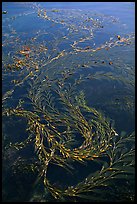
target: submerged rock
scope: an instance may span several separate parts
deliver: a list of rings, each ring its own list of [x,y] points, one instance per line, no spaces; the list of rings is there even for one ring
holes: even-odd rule
[[[7,14],[8,12],[7,11],[3,11],[2,14]]]

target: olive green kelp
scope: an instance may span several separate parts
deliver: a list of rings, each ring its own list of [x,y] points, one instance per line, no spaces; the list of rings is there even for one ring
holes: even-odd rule
[[[81,9],[46,9],[41,5],[36,2],[30,3],[25,2],[21,4],[16,2],[12,5],[19,9],[11,13],[7,8],[3,8],[8,13],[3,18],[2,22],[3,26],[2,41],[2,84],[3,88],[2,107],[2,184],[2,194],[4,202],[32,201],[43,202],[69,202],[130,201],[134,201],[134,184],[135,172],[134,165],[135,157],[134,110],[135,100],[134,102],[135,90],[134,42],[135,36],[134,31],[128,29],[120,20],[113,16],[95,12],[96,11]]]
[[[44,81],[40,83],[39,84],[39,78],[30,83],[30,87],[28,95],[28,100],[31,105],[31,109],[28,107],[25,108],[25,101],[19,101],[19,104],[14,109],[8,108],[3,110],[3,117],[14,117],[25,118],[27,125],[26,129],[28,134],[24,141],[11,143],[7,146],[5,151],[10,149],[14,149],[17,151],[21,151],[29,146],[32,146],[37,157],[37,161],[32,159],[27,164],[20,156],[12,167],[15,174],[21,170],[23,175],[24,168],[25,169],[37,177],[32,188],[35,189],[41,183],[49,194],[50,198],[43,191],[42,198],[38,198],[38,200],[45,199],[45,201],[57,199],[59,201],[77,201],[81,200],[98,201],[106,201],[106,194],[109,195],[109,199],[125,201],[126,200],[133,200],[133,193],[129,187],[129,186],[134,184],[134,133],[127,135],[118,135],[112,126],[108,118],[94,108],[88,106],[86,103],[84,92],[80,90],[76,92],[80,79],[74,80],[70,83],[64,81],[60,79],[52,79],[50,85]],[[67,172],[74,181],[73,185],[67,185],[67,180],[65,186],[57,185],[55,180],[51,182],[50,170],[52,173],[51,167],[55,169],[57,168],[64,169],[63,175]],[[75,176],[75,170],[79,175],[81,172],[81,167],[85,171],[90,168],[89,174],[82,178],[80,182],[76,182],[73,173]],[[122,188],[126,188],[122,194],[122,190],[118,191],[119,183],[120,181]]]

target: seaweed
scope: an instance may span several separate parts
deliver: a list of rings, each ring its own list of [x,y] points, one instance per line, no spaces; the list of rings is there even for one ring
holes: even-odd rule
[[[2,104],[3,128],[3,144],[2,148],[3,158],[3,200],[14,201],[22,200],[48,202],[48,201],[65,202],[71,201],[75,202],[86,201],[134,201],[134,177],[135,132],[127,133],[122,135],[112,124],[113,116],[106,113],[103,109],[117,108],[117,112],[121,110],[134,112],[134,87],[135,89],[134,67],[128,62],[124,61],[124,58],[116,59],[116,52],[120,51],[120,46],[124,50],[127,45],[131,48],[134,44],[134,34],[121,35],[119,40],[115,35],[112,39],[109,33],[106,41],[98,43],[96,38],[97,32],[110,25],[119,24],[118,20],[111,16],[106,16],[102,14],[98,14],[98,20],[96,19],[97,14],[90,11],[65,10],[49,9],[46,10],[36,3],[33,3],[33,16],[47,27],[34,31],[30,37],[29,33],[20,31],[17,37],[18,32],[14,27],[13,18],[3,19],[3,23],[7,23],[8,30],[10,34],[4,33],[3,36],[3,91]],[[12,128],[15,124],[19,119],[23,128],[22,135],[19,136],[15,128],[13,137],[7,124],[9,122]],[[107,83],[113,96],[107,100],[104,95],[105,89],[101,87],[103,83]],[[16,184],[13,190],[19,195],[7,195],[12,187],[12,183],[7,188],[7,184],[9,177]],[[65,178],[65,184],[58,178],[52,178],[52,174],[57,172],[63,172],[61,176]],[[98,86],[102,92],[99,97],[99,103],[93,103],[96,98],[96,90]],[[16,19],[21,18],[29,13],[23,13],[16,15]],[[28,181],[30,189],[25,190]],[[27,122],[23,127],[23,121]],[[111,88],[114,82],[114,89]],[[24,177],[26,184],[23,183]],[[14,49],[12,46],[14,40]],[[89,92],[90,98],[87,97]],[[113,122],[117,123],[118,119]],[[90,92],[90,88],[94,90]],[[103,103],[100,99],[104,99]]]
[[[22,108],[20,106],[15,109],[6,110],[4,114],[26,117],[28,125],[27,130],[29,134],[28,138],[20,143],[11,144],[8,148],[13,147],[18,150],[25,148],[27,144],[34,144],[34,151],[35,151],[42,168],[39,174],[39,179],[43,179],[43,183],[45,186],[55,199],[70,197],[77,197],[94,200],[94,193],[101,194],[102,190],[97,189],[104,187],[111,188],[111,180],[125,179],[128,180],[128,175],[134,174],[134,147],[130,148],[124,148],[128,141],[134,145],[134,133],[123,137],[120,137],[110,125],[110,122],[99,112],[94,108],[87,106],[84,93],[81,90],[80,94],[74,94],[76,83],[72,84],[69,83],[65,89],[56,89],[57,99],[58,97],[58,103],[61,103],[62,109],[58,108],[59,104],[55,107],[54,102],[53,90],[54,84],[50,87],[46,88],[48,90],[41,91],[42,87],[36,88],[35,93],[35,99],[29,93],[29,98],[34,108],[33,112]],[[101,168],[97,170],[79,183],[72,187],[68,187],[65,189],[61,189],[51,184],[48,178],[48,167],[51,163],[66,169],[69,172],[73,173],[74,169],[73,164],[75,162],[85,163],[86,161],[101,163]],[[74,139],[79,141],[80,145],[77,147],[73,148],[73,134],[78,136]],[[85,140],[81,144],[81,137]],[[105,162],[101,159],[105,157]],[[85,117],[88,113],[88,118]],[[92,191],[93,193],[93,199],[92,196]]]

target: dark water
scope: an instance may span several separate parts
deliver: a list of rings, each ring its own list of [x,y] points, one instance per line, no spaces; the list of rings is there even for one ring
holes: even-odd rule
[[[123,132],[129,134],[135,130],[135,89],[134,85],[135,77],[135,44],[134,40],[135,26],[135,4],[132,2],[37,2],[31,3],[11,2],[2,2],[2,11],[7,11],[7,14],[2,14],[2,60],[3,64],[2,69],[2,90],[4,97],[7,91],[13,90],[13,93],[5,99],[3,104],[4,108],[15,108],[21,99],[25,101],[24,107],[27,110],[33,110],[30,102],[27,96],[29,88],[29,81],[33,80],[36,86],[33,87],[37,94],[37,85],[35,79],[38,76],[39,89],[44,86],[44,81],[48,75],[51,80],[61,79],[63,71],[75,70],[73,77],[68,82],[73,82],[81,76],[87,77],[96,74],[96,78],[93,80],[86,79],[78,85],[77,93],[82,90],[85,94],[85,98],[89,106],[95,108],[113,121],[114,128],[119,135]],[[26,180],[23,172],[20,177],[14,173],[10,173],[15,169],[11,166],[23,156],[27,159],[27,157],[32,158],[36,156],[33,152],[34,144],[32,148],[15,152],[4,153],[3,170],[3,201],[29,201],[35,197],[41,201],[42,194],[46,195],[47,192],[41,189],[31,190],[37,176],[34,174],[27,174]],[[3,116],[3,148],[11,142],[14,143],[23,141],[29,135],[26,131],[26,121],[21,118]],[[97,168],[95,164],[89,164],[88,167],[76,165],[76,171],[73,176],[64,173],[64,171],[58,167],[54,169],[54,165],[52,163],[49,167],[48,176],[53,183],[65,186],[70,185],[74,185],[88,175],[92,170]],[[29,51],[29,56],[21,54],[24,46],[29,47],[31,51]],[[67,53],[62,57],[55,59],[62,52]],[[46,10],[47,18],[42,17],[44,10]],[[26,64],[18,66],[19,60]],[[9,64],[13,64],[13,68],[7,68]],[[102,73],[109,77],[103,78],[102,79]],[[117,39],[118,34],[123,41]],[[37,15],[41,9],[41,16]],[[33,72],[33,76],[29,76],[30,72]],[[78,173],[81,168],[82,174]],[[79,145],[79,141],[77,141],[76,146]],[[6,163],[6,155],[8,159]],[[38,65],[38,70],[35,69]],[[15,80],[19,81],[14,83]],[[29,183],[27,182],[28,177]]]

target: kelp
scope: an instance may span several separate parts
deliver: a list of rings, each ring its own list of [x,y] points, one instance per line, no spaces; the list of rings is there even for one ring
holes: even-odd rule
[[[110,122],[99,112],[94,108],[87,106],[85,99],[84,92],[80,91],[80,93],[76,94],[77,81],[72,84],[65,84],[65,87],[57,88],[54,82],[51,87],[44,87],[40,85],[39,88],[34,89],[35,93],[33,95],[33,89],[30,89],[32,93],[28,95],[30,101],[33,107],[33,111],[25,110],[21,105],[16,107],[15,109],[5,110],[4,114],[9,116],[14,115],[21,117],[26,118],[27,124],[28,138],[20,143],[11,144],[8,148],[13,147],[18,150],[25,148],[27,144],[34,144],[34,150],[41,165],[42,169],[39,175],[45,186],[55,199],[71,197],[78,197],[92,200],[92,192],[94,201],[94,194],[96,191],[101,194],[101,189],[99,192],[98,188],[106,187],[110,188],[112,179],[120,179],[120,178],[128,180],[127,176],[134,173],[134,147],[125,149],[128,140],[134,145],[134,133],[123,137],[120,137],[110,125]],[[74,172],[73,162],[79,162],[83,164],[86,162],[97,162],[101,163],[102,167],[74,186],[68,187],[65,189],[61,189],[54,186],[48,178],[48,167],[50,163],[66,169],[69,172]],[[74,135],[76,140],[80,143],[78,147],[73,147]],[[56,108],[54,104],[55,97],[56,93]],[[35,81],[32,85],[34,88]],[[105,157],[105,161],[101,160]]]
[[[9,39],[9,35],[3,34],[3,82],[4,88],[2,100],[2,106],[3,124],[5,120],[11,122],[11,127],[15,120],[27,121],[22,134],[26,136],[18,138],[15,130],[15,135],[16,141],[10,137],[10,141],[4,142],[2,147],[4,164],[3,169],[6,169],[4,182],[7,182],[7,175],[10,174],[12,178],[18,178],[17,185],[21,187],[24,177],[30,181],[30,187],[32,191],[30,197],[25,199],[33,202],[33,195],[35,200],[65,202],[71,201],[75,202],[84,201],[125,201],[134,199],[134,190],[130,187],[134,185],[134,146],[135,132],[122,135],[112,126],[110,118],[100,110],[90,103],[90,99],[87,99],[87,92],[90,87],[96,88],[96,84],[104,82],[120,84],[123,90],[128,90],[130,93],[129,97],[124,100],[118,98],[104,102],[103,105],[107,107],[121,104],[122,109],[131,111],[134,106],[133,98],[134,94],[134,66],[132,67],[121,59],[116,59],[114,54],[111,59],[105,56],[121,47],[132,46],[134,42],[134,34],[122,36],[119,41],[115,35],[111,40],[109,34],[106,42],[96,43],[96,31],[102,29],[106,26],[119,23],[118,19],[112,17],[99,14],[96,20],[97,14],[88,11],[88,16],[84,11],[58,10],[45,10],[35,3],[33,3],[33,17],[39,18],[40,22],[47,23],[47,28],[38,30],[33,33],[31,37],[25,32],[20,32],[20,35]],[[57,171],[64,172],[61,174],[69,177],[70,181],[63,184],[56,178],[52,179],[52,175]],[[9,24],[10,19],[3,20],[9,25],[10,35],[18,35],[14,26]],[[82,168],[91,170],[86,175],[81,170]],[[5,128],[9,128],[4,126],[3,131],[3,139],[5,136]],[[74,175],[79,175],[80,179],[76,179]],[[11,161],[6,167],[6,160]],[[66,49],[62,48],[63,42],[66,46]],[[14,38],[14,49],[11,47],[13,43]],[[26,15],[19,13],[20,17]],[[91,94],[92,99],[96,96]],[[37,190],[40,185],[41,191]],[[118,112],[121,108],[117,106]],[[30,178],[32,174],[32,181]]]

